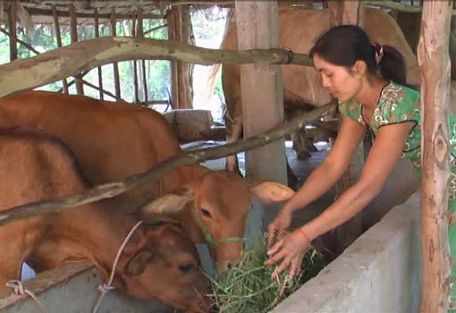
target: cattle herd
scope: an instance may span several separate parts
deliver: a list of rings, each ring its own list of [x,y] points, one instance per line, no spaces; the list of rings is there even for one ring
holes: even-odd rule
[[[207,278],[201,271],[194,243],[208,242],[219,271],[224,271],[239,258],[242,252],[245,225],[251,201],[254,197],[264,202],[284,201],[295,193],[286,186],[270,182],[250,184],[237,175],[227,171],[212,171],[200,165],[179,167],[157,180],[124,193],[114,198],[55,213],[27,218],[0,227],[0,245],[4,249],[0,263],[0,285],[11,279],[19,279],[22,262],[27,261],[37,272],[51,269],[70,261],[90,261],[107,278],[117,250],[130,229],[141,219],[150,221],[139,227],[119,259],[114,285],[127,294],[137,298],[157,299],[190,313],[210,312],[210,304],[206,295],[210,288]],[[119,102],[98,101],[87,97],[35,91],[28,91],[0,99],[0,169],[2,176],[0,183],[0,208],[4,210],[25,203],[83,192],[94,185],[120,180],[132,175],[142,173],[171,157],[183,153],[171,128],[160,114],[140,106]],[[280,44],[300,53],[307,53],[314,39],[329,26],[329,14],[324,10],[279,9]],[[288,65],[283,67],[285,105],[303,107],[319,106],[329,101],[330,97],[321,87],[314,71],[308,67]],[[418,84],[418,70],[415,58],[394,20],[382,10],[364,9],[362,24],[375,41],[396,46],[407,59],[410,83]],[[233,124],[228,125],[228,141],[234,141],[240,133],[240,107],[239,66],[228,65],[223,68],[223,85]],[[231,29],[224,42],[224,48],[236,48],[235,30]]]

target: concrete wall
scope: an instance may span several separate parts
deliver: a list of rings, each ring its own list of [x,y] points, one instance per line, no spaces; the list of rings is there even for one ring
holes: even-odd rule
[[[379,223],[375,225],[360,237],[337,258],[317,275],[274,309],[272,313],[330,313],[355,312],[383,313],[418,312],[420,296],[421,266],[421,252],[419,227],[420,223],[419,206],[419,194],[413,194],[407,202],[391,210]]]
[[[52,271],[40,273],[35,279],[24,282],[24,286],[33,291],[44,305],[49,313],[84,313],[91,312],[99,294],[97,287],[101,281],[98,271],[90,265],[84,265],[68,264]],[[173,313],[173,309],[157,302],[140,301],[123,295],[115,291],[111,291],[104,299],[97,313]],[[0,293],[0,311],[3,313],[34,313],[41,312],[35,302],[31,300],[29,296],[17,296],[12,294],[12,292]]]

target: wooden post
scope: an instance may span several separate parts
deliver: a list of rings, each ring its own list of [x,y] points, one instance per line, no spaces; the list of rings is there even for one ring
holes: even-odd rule
[[[177,60],[170,60],[171,70],[171,94],[172,102],[171,104],[173,109],[179,108],[179,86],[177,66]],[[168,40],[177,40],[176,27],[176,23],[175,21],[176,17],[173,11],[177,10],[177,6],[174,6],[171,10],[167,16],[168,34]]]
[[[117,100],[121,100],[121,95],[120,82],[118,64],[117,62],[113,62],[114,83],[115,87],[115,92],[117,99]],[[116,20],[115,9],[116,8],[112,7],[111,12],[111,33],[113,37],[116,36]]]
[[[74,5],[71,2],[68,6],[69,10],[70,20],[71,42],[74,43],[78,42],[77,25],[77,20],[76,13]],[[73,77],[75,78],[76,90],[78,95],[84,95],[83,85],[82,80],[82,75],[78,74]]]
[[[146,105],[148,101],[148,99],[147,78],[146,77],[146,62],[143,58],[143,60],[140,60],[141,65],[140,67],[140,71],[142,83],[142,88],[143,100]],[[137,24],[137,35],[140,39],[144,37],[143,20],[143,10],[140,6],[138,9]]]
[[[181,108],[190,109],[193,107],[193,88],[192,84],[193,70],[194,65],[189,63],[185,63],[179,60],[178,65],[178,69],[179,87],[181,92],[179,93]],[[181,21],[179,29],[180,33],[179,37],[181,42],[188,44],[195,45],[192,26],[191,22],[190,9],[190,5],[181,5],[180,8],[180,21]]]
[[[138,71],[137,62],[136,60],[132,60],[133,66],[133,77],[134,87],[135,103],[139,103],[139,99],[138,80]],[[133,13],[131,17],[132,25],[132,37],[137,37],[137,22],[136,15],[135,17]]]
[[[11,62],[17,59],[18,58],[17,43],[17,30],[16,26],[17,22],[17,5],[16,1],[12,1],[8,12],[8,21],[9,29],[10,37],[9,35],[10,53],[10,60]]]
[[[191,79],[193,64],[187,64],[177,60],[172,66],[172,85],[174,108],[179,108],[183,109],[192,108],[192,100],[193,96]],[[189,8],[189,5],[182,5],[178,6],[174,6],[168,16],[168,24],[169,38],[178,41],[189,44],[194,44],[192,37],[192,31]]]
[[[102,70],[101,66],[99,66],[97,67],[98,79],[99,95],[99,99],[103,100],[104,99],[103,84]],[[96,7],[94,10],[94,22],[95,32],[95,36],[97,39],[100,35],[99,30],[99,21],[98,10]]]
[[[277,124],[283,120],[283,92],[281,71],[279,65],[270,65],[259,63],[251,65],[241,65],[241,84],[244,136],[246,138],[253,136]],[[238,37],[238,48],[242,50],[257,48],[266,49],[279,46],[277,1],[270,1],[236,0],[235,9]],[[256,178],[275,181],[286,184],[287,180],[286,171],[286,157],[283,139],[264,147],[246,152],[246,168],[247,176]]]
[[[55,4],[53,4],[52,7],[53,17],[54,21],[55,33],[57,44],[58,48],[62,47],[62,42],[60,28],[59,21]],[[67,80],[65,79],[62,80],[63,91],[65,94],[69,94]]]
[[[418,47],[418,62],[421,74],[421,108],[423,116],[422,123],[422,147],[423,173],[421,184],[421,217],[423,264],[423,280],[420,313],[443,313],[448,311],[448,297],[450,282],[450,260],[448,230],[448,211],[449,149],[448,124],[450,76],[449,51],[450,13],[452,6],[452,1],[424,1],[423,8],[421,32]],[[454,249],[454,238],[450,237]],[[456,227],[455,223],[449,227]]]
[[[341,225],[326,235],[326,241],[331,244],[331,249],[334,253],[338,254],[344,250],[349,245],[362,233],[363,229],[362,216],[362,212],[345,223]],[[349,24],[358,25],[360,20],[359,14],[360,12],[360,5],[359,1],[333,1],[328,1],[328,8],[330,11],[330,23],[331,27],[343,24]],[[340,180],[335,185],[335,196],[336,200],[340,196],[351,186],[358,180],[364,161],[365,150],[364,152],[365,145],[362,142],[352,158],[348,168]]]

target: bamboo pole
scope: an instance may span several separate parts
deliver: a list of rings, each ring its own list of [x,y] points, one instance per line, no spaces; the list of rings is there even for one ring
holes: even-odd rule
[[[34,57],[6,64],[0,65],[0,97],[18,91],[36,87],[62,79],[91,69],[97,66],[119,61],[137,59],[179,59],[185,62],[198,64],[229,63],[245,64],[259,62],[263,63],[313,65],[308,55],[292,53],[288,50],[278,48],[265,50],[261,49],[240,51],[234,50],[216,50],[187,45],[173,41],[154,40],[147,38],[117,37],[101,37],[101,38],[82,41],[68,46],[46,52]]]
[[[17,27],[16,29],[17,21],[17,5],[16,1],[12,1],[8,13],[8,21],[9,29],[10,37],[9,35],[10,53],[10,60],[11,62],[17,59],[18,59],[17,42]]]
[[[113,67],[114,81],[116,98],[121,100],[121,93],[120,84],[119,71],[117,62],[113,62]],[[115,9],[116,8],[112,7],[111,12],[111,16],[110,20],[111,24],[111,33],[114,38],[116,35],[116,14]]]
[[[218,147],[194,150],[174,156],[161,163],[144,173],[127,177],[125,180],[99,185],[92,188],[84,193],[56,198],[52,200],[41,201],[22,205],[0,212],[0,226],[24,218],[54,212],[59,212],[66,208],[74,207],[104,199],[114,197],[120,194],[143,184],[151,182],[169,173],[177,167],[196,164],[205,160],[212,160],[221,158],[238,152],[252,149],[272,142],[282,138],[291,132],[304,127],[305,125],[318,119],[327,111],[335,108],[336,103],[330,103],[298,117],[294,119],[283,123],[271,129],[264,133],[235,143],[227,144]]]
[[[103,80],[102,69],[99,65],[97,68],[98,79],[98,83],[99,97],[102,101],[104,99]],[[98,10],[96,7],[94,10],[94,20],[95,34],[95,38],[99,38],[100,37],[99,30],[99,19]]]
[[[74,6],[71,2],[68,6],[70,17],[70,24],[71,38],[71,42],[74,43],[78,42],[77,26],[77,20],[76,11]],[[84,91],[83,87],[82,78],[80,73],[76,73],[78,74],[74,75],[76,87],[76,91],[78,95],[84,95]]]
[[[59,48],[62,47],[62,43],[61,34],[58,16],[57,14],[57,10],[55,4],[53,4],[52,7],[53,16],[54,20],[55,35],[56,37],[57,45]],[[65,77],[64,79],[62,79],[63,92],[66,94],[69,94],[67,81]]]
[[[423,113],[422,132],[422,146],[423,174],[421,184],[421,218],[423,265],[423,280],[420,313],[443,313],[448,311],[448,297],[450,282],[450,259],[448,235],[448,212],[449,148],[448,125],[450,74],[449,53],[449,40],[451,1],[424,1],[423,8],[421,32],[418,47],[418,59],[421,75],[421,109]]]

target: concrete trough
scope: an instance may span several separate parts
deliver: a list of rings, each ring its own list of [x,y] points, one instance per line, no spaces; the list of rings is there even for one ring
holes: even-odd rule
[[[421,276],[420,212],[419,194],[413,194],[407,202],[394,208],[382,218],[380,222],[375,225],[362,235],[339,256],[316,276],[305,284],[297,291],[277,306],[271,313],[341,313],[345,312],[356,313],[410,313],[419,311]]]

